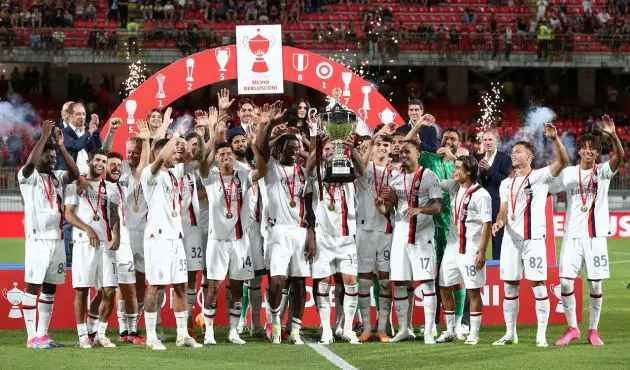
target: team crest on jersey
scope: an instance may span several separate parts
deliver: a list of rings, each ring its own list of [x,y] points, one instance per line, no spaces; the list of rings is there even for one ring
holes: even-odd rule
[[[120,186],[125,187],[127,187],[129,184],[127,180],[122,180],[120,181],[119,182]]]

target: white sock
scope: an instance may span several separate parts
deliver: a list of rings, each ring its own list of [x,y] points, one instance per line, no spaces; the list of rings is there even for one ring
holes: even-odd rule
[[[461,323],[463,316],[459,315],[455,315],[455,333],[459,333],[461,330]]]
[[[106,331],[108,324],[108,322],[105,322],[99,321],[97,327],[97,338],[105,338],[106,336]]]
[[[206,338],[208,338],[211,334],[213,337],[214,333],[213,328],[214,323],[214,319],[216,312],[216,305],[210,305],[209,309],[204,308],[203,310],[205,327],[206,329]]]
[[[320,322],[322,327],[323,333],[330,333],[332,329],[330,325],[330,308],[331,304],[330,299],[330,288],[329,284],[322,282],[318,282],[318,290],[316,298],[316,303],[318,308],[318,312],[320,317]]]
[[[272,322],[272,311],[271,307],[269,303],[269,297],[270,297],[269,293],[269,289],[267,287],[264,301],[265,309],[265,314],[266,324],[271,324]]]
[[[470,312],[470,335],[478,337],[479,336],[479,332],[482,319],[482,313],[480,312]]]
[[[300,332],[302,324],[302,322],[301,320],[296,318],[292,318],[291,323],[291,333],[297,332],[298,333]]]
[[[117,302],[117,317],[119,325],[119,333],[122,334],[129,331],[127,323],[126,311],[125,306],[125,302],[123,299],[119,298]]]
[[[505,298],[503,302],[504,319],[506,326],[506,335],[511,336],[516,335],[516,322],[518,314],[519,308],[518,285],[512,285],[504,283]]]
[[[137,321],[138,316],[137,312],[132,314],[125,314],[126,321],[127,325],[128,334],[137,333]]]
[[[230,334],[235,333],[236,333],[237,329],[240,319],[241,310],[242,306],[240,302],[234,304],[234,307],[229,310],[229,328]]]
[[[252,326],[254,329],[258,329],[261,327],[260,320],[260,312],[262,304],[262,294],[260,286],[261,281],[262,277],[260,276],[250,280],[249,292],[249,296],[251,312],[251,316]]]
[[[435,323],[435,316],[437,305],[437,299],[434,281],[430,281],[421,283],[421,287],[423,294],[424,313],[425,325],[425,335],[432,335],[433,330]]]
[[[91,334],[95,333],[97,330],[99,319],[98,315],[94,315],[90,313],[88,313],[87,326],[88,333]]]
[[[546,338],[546,331],[548,323],[550,307],[550,304],[547,293],[547,289],[545,285],[533,287],[534,295],[536,299],[536,312],[538,324],[537,337]]]
[[[372,281],[368,279],[359,279],[359,295],[358,299],[359,307],[359,312],[360,312],[363,324],[363,331],[367,333],[371,332],[371,289]]]
[[[408,313],[407,320],[408,318],[407,327],[409,328],[413,328],[413,317],[415,305],[415,289],[413,288],[413,284],[409,285],[411,286],[407,286],[407,295],[409,304]],[[425,330],[427,329],[427,325],[425,323]],[[425,307],[426,307],[426,300],[425,302]],[[425,308],[425,312],[426,312],[426,308]]]
[[[407,330],[408,326],[409,302],[407,294],[407,286],[397,286],[397,284],[394,288],[394,306],[396,314],[398,319],[399,325],[399,331]]]
[[[387,324],[390,320],[392,304],[391,280],[379,280],[380,290],[379,301],[378,324],[377,331],[380,333],[385,334],[387,330]]]
[[[52,313],[54,302],[54,294],[46,294],[42,293],[39,298],[38,307],[38,313],[37,336],[42,337],[47,335]]]
[[[589,329],[598,329],[598,325],[600,318],[602,304],[603,298],[601,281],[588,281],[590,289],[590,298],[589,321]]]
[[[187,291],[187,305],[188,317],[192,317],[195,301],[196,295],[196,291],[193,287],[193,289],[188,288]]]
[[[189,311],[182,311],[180,312],[174,312],[175,320],[176,320],[177,334],[177,338],[183,338],[188,336],[187,326],[188,312]]]
[[[77,324],[77,329],[78,337],[88,336],[88,334],[87,325],[84,323],[80,323],[82,324]]]
[[[561,278],[561,297],[567,321],[569,327],[577,328],[576,305],[576,300],[574,292],[574,280]]]
[[[36,323],[37,317],[37,296],[27,293],[25,293],[22,300],[22,307],[27,333],[28,340],[30,340],[37,335]]]
[[[151,312],[145,311],[144,314],[145,321],[146,335],[147,342],[149,342],[157,340],[156,326],[157,324],[157,312]]]
[[[444,311],[444,315],[446,323],[446,331],[452,334],[456,333],[455,332],[455,312],[453,311]]]
[[[272,320],[272,324],[275,325],[281,325],[281,308],[279,307],[275,309],[271,308]]]
[[[358,300],[358,288],[356,284],[350,285],[344,284],[345,294],[343,305],[344,317],[344,332],[352,333],[353,327],[353,321],[357,310]]]

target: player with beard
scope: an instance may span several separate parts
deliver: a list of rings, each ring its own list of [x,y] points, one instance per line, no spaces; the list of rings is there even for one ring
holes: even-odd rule
[[[256,158],[256,168],[254,169],[236,164],[231,144],[225,141],[225,123],[218,122],[214,148],[200,167],[200,174],[213,213],[211,218],[206,261],[209,287],[203,310],[206,328],[204,344],[215,344],[213,324],[219,286],[228,274],[231,299],[229,306],[230,324],[228,339],[233,344],[245,344],[238,334],[237,329],[241,311],[241,296],[244,281],[254,277],[254,268],[250,251],[248,235],[244,232],[249,226],[251,213],[249,209],[251,202],[245,198],[264,172],[265,161],[260,158],[257,147],[251,146]],[[209,171],[210,166],[216,161],[217,167]]]
[[[107,269],[112,268],[117,279],[120,290],[118,310],[117,310],[119,324],[120,342],[138,344],[145,344],[145,339],[138,335],[136,326],[138,319],[138,305],[136,289],[135,269],[133,253],[130,243],[131,243],[130,235],[127,225],[129,221],[127,217],[128,213],[128,208],[127,201],[129,198],[127,182],[121,182],[123,163],[122,154],[115,152],[110,152],[107,156],[107,167],[105,180],[111,184],[116,188],[120,201],[118,205],[118,216],[120,220],[120,245],[118,249],[115,253],[115,262],[111,265],[104,265],[102,269]],[[145,125],[145,133],[148,139],[148,130]],[[139,123],[139,127],[143,124]]]
[[[91,348],[86,322],[87,300],[90,288],[102,289],[102,300],[100,304],[97,332],[94,343],[107,348],[117,347],[107,337],[105,333],[113,307],[116,288],[118,284],[115,270],[116,256],[120,241],[120,221],[118,215],[118,205],[120,201],[117,187],[101,178],[105,171],[107,156],[106,151],[96,150],[90,153],[88,159],[88,174],[86,178],[90,186],[80,191],[75,183],[67,187],[65,195],[65,218],[73,227],[73,286],[75,290],[74,308],[80,348],[87,349]]]
[[[469,294],[471,305],[471,330],[465,344],[476,345],[479,340],[479,329],[481,321],[482,299],[479,291],[486,284],[485,271],[486,250],[491,234],[491,198],[488,192],[477,183],[478,169],[477,160],[471,156],[461,156],[455,160],[452,175],[452,180],[442,180],[440,185],[443,191],[449,192],[451,216],[450,232],[448,234],[448,242],[440,268],[439,276],[442,301],[447,329],[435,341],[439,343],[454,341],[457,337],[456,326],[456,308],[453,296],[453,291],[456,286],[464,285]]]
[[[538,327],[536,338],[536,347],[547,347],[546,332],[550,306],[545,282],[547,278],[547,264],[545,240],[547,228],[545,214],[546,200],[549,186],[560,173],[569,160],[568,155],[558,136],[555,126],[550,123],[544,123],[544,135],[553,142],[557,158],[548,166],[540,169],[533,170],[531,165],[535,152],[533,145],[528,142],[519,141],[513,146],[512,153],[513,177],[504,179],[501,184],[500,191],[501,206],[496,220],[492,227],[493,234],[505,226],[506,228],[502,244],[500,264],[500,277],[504,282],[505,296],[503,304],[506,333],[503,337],[493,343],[493,345],[506,345],[519,343],[516,328],[519,304],[518,295],[519,283],[523,276],[531,282],[534,295],[536,299],[536,312]]]
[[[415,139],[403,142],[400,155],[402,163],[401,171],[395,174],[389,186],[384,187],[382,193],[383,201],[375,205],[380,214],[387,215],[396,206],[396,213],[390,262],[390,279],[395,282],[394,295],[394,305],[399,323],[399,331],[389,342],[397,342],[413,338],[409,333],[408,322],[409,309],[408,286],[414,281],[419,281],[424,297],[425,332],[424,337],[425,344],[436,344],[432,332],[436,309],[435,274],[435,248],[433,247],[434,223],[432,216],[440,214],[442,206],[442,194],[437,177],[431,170],[421,167],[418,163],[421,152],[420,145]]]
[[[42,134],[29,156],[26,163],[20,170],[17,177],[24,203],[24,229],[26,237],[25,250],[25,276],[26,290],[21,304],[27,332],[27,348],[38,349],[59,347],[63,344],[53,341],[48,334],[48,330],[53,308],[56,286],[65,282],[65,251],[62,228],[63,216],[63,198],[64,184],[69,184],[79,177],[79,169],[65,147],[62,130],[54,127],[54,121],[45,121],[42,126]],[[55,171],[57,148],[64,157],[69,171]],[[48,143],[54,128],[55,136],[52,139],[52,145]],[[37,299],[41,287],[41,296]]]
[[[560,273],[562,300],[568,324],[567,330],[563,337],[556,341],[556,345],[568,345],[571,341],[579,339],[581,335],[577,325],[576,310],[576,301],[574,293],[574,282],[585,265],[590,292],[589,328],[587,338],[588,342],[596,346],[605,345],[599,336],[598,327],[602,304],[602,280],[610,277],[607,242],[607,237],[611,235],[608,201],[608,191],[611,179],[622,165],[625,154],[621,143],[616,133],[614,121],[605,114],[602,118],[603,132],[610,139],[614,153],[609,161],[597,164],[601,154],[601,144],[598,137],[588,134],[582,136],[577,144],[580,161],[578,165],[565,168],[553,185],[554,191],[566,191],[568,200],[565,230],[560,256]]]
[[[296,136],[287,134],[282,136],[275,142],[280,151],[279,160],[270,157],[269,139],[274,124],[283,118],[284,112],[280,113],[278,108],[265,105],[261,110],[258,141],[262,157],[267,163],[267,170],[264,178],[269,203],[267,209],[271,229],[268,238],[271,277],[269,295],[269,302],[272,313],[272,343],[277,344],[281,343],[281,328],[280,307],[283,287],[287,276],[291,277],[291,288],[293,292],[292,311],[293,309],[290,338],[294,343],[303,343],[300,337],[301,322],[305,301],[305,277],[310,275],[309,261],[315,256],[314,214],[312,208],[312,193],[310,181],[305,169],[297,163],[300,153],[302,144]]]
[[[391,245],[392,240],[393,224],[391,220],[392,214],[383,215],[375,211],[375,203],[382,201],[381,194],[383,187],[389,185],[392,175],[391,167],[387,164],[391,150],[391,136],[377,133],[372,140],[368,140],[364,158],[365,168],[363,175],[356,180],[355,184],[357,191],[357,242],[359,289],[359,306],[363,323],[363,331],[359,338],[361,342],[368,341],[372,336],[371,313],[371,297],[370,293],[373,280],[378,276],[379,293],[377,298],[378,316],[378,326],[376,335],[381,342],[389,342],[386,327],[390,319],[392,301],[391,280],[389,280]]]
[[[352,328],[353,320],[358,306],[357,267],[357,246],[355,242],[356,227],[355,192],[353,183],[324,183],[314,187],[314,205],[316,220],[315,228],[317,249],[317,253],[312,264],[313,285],[318,287],[316,300],[320,317],[322,328],[321,344],[331,344],[334,340],[333,334],[330,324],[330,291],[331,275],[340,274],[344,288],[344,297],[342,305],[344,316],[342,339],[352,344],[361,344]],[[307,163],[307,170],[310,176],[314,177],[318,166],[323,167],[332,157],[334,148],[332,140],[327,136],[323,136],[322,141],[323,146],[321,158],[322,162],[318,163],[317,151],[313,151]],[[358,178],[362,177],[364,170],[362,159],[354,146],[354,137],[350,136],[345,142],[345,147],[351,152],[350,157],[354,166],[355,173]],[[340,302],[336,300],[337,310],[341,311]]]
[[[149,284],[145,300],[145,321],[147,333],[146,344],[149,349],[163,351],[167,349],[158,338],[156,331],[157,311],[159,307],[158,298],[168,284],[172,284],[174,293],[173,306],[177,329],[177,346],[198,348],[203,347],[189,335],[187,330],[186,283],[188,279],[187,266],[187,258],[182,240],[183,236],[182,217],[188,216],[182,205],[182,194],[180,183],[185,175],[183,163],[175,166],[175,155],[174,150],[177,142],[182,139],[179,130],[168,140],[163,139],[155,142],[153,148],[155,159],[140,175],[145,198],[148,205],[147,220],[144,243],[147,280]]]

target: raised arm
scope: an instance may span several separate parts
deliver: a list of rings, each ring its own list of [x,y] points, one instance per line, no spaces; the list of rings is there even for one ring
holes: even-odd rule
[[[142,141],[142,150],[136,173],[141,173],[144,168],[149,165],[151,152],[150,145],[150,131],[148,127],[148,122],[141,120],[137,122],[138,133],[137,131],[136,137]]]
[[[110,125],[106,136],[105,139],[102,144],[102,149],[105,150],[110,151],[112,147],[115,134],[118,129],[122,123],[122,119],[116,117],[111,119],[110,121]]]
[[[609,162],[610,167],[613,172],[617,171],[622,163],[624,162],[625,153],[621,142],[616,132],[615,125],[614,121],[607,115],[602,116],[602,127],[603,131],[610,137],[612,143],[614,154],[611,158]]]
[[[67,171],[63,175],[63,179],[64,184],[69,184],[80,178],[80,172],[77,165],[75,161],[64,145],[64,137],[63,132],[60,128],[56,127],[55,130],[55,138],[53,138],[53,145],[59,152],[63,157],[67,167]]]
[[[261,155],[265,161],[269,160],[271,150],[270,147],[270,138],[272,130],[275,124],[276,118],[281,119],[284,113],[278,115],[274,115],[274,111],[273,106],[268,104],[264,104],[260,111],[261,111],[259,122],[259,128],[258,135],[256,141],[258,144]]]
[[[36,167],[37,163],[39,163],[46,143],[51,136],[52,130],[55,124],[52,120],[45,120],[42,125],[42,131],[41,136],[31,152],[28,157],[26,163],[23,168],[22,171],[23,176],[26,178],[30,177],[34,171]]]
[[[556,158],[550,165],[550,170],[553,177],[557,177],[565,166],[569,163],[569,158],[565,148],[557,134],[557,129],[553,124],[549,123],[544,123],[544,133],[546,137],[553,141],[554,150],[556,153]]]
[[[365,166],[363,162],[363,157],[362,159],[361,155],[356,147],[352,147],[351,152],[351,159],[354,165],[355,169],[355,175],[357,178],[362,176],[365,171]]]
[[[414,123],[411,129],[407,134],[404,139],[405,140],[417,139],[419,131],[425,126],[431,126],[435,124],[435,117],[430,114],[423,114],[418,121]]]
[[[160,169],[164,163],[172,154],[174,150],[176,141],[182,136],[179,129],[174,133],[165,146],[161,149],[159,153],[155,159],[150,165],[150,170],[153,175],[157,174]],[[182,127],[181,125],[178,127]]]
[[[167,132],[168,128],[172,122],[171,116],[172,112],[172,108],[171,107],[167,107],[164,113],[162,123],[158,129],[157,129],[152,138],[155,139],[160,139],[164,138]]]

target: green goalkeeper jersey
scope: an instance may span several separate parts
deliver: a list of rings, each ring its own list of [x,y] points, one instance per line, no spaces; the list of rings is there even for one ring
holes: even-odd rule
[[[424,167],[429,169],[434,172],[440,181],[448,179],[451,179],[454,163],[452,162],[444,162],[442,157],[436,154],[424,151],[423,151],[419,160],[419,164]],[[449,229],[450,221],[450,198],[448,193],[443,193],[443,206],[440,214],[434,216],[435,227],[440,228]]]

